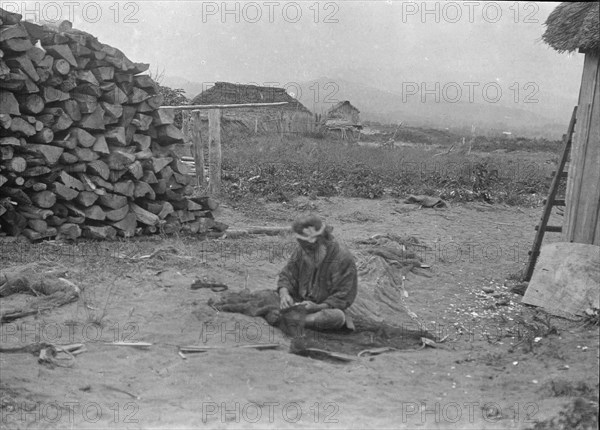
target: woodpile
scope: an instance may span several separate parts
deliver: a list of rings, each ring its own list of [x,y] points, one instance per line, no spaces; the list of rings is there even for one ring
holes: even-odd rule
[[[183,135],[173,124],[175,110],[160,110],[163,99],[151,77],[142,73],[148,70],[149,64],[131,62],[120,50],[99,42],[94,36],[72,28],[68,21],[57,25],[37,24],[21,20],[21,15],[0,10],[0,234],[23,235],[32,240],[54,237],[73,239],[80,236],[98,239],[111,239],[119,235],[125,237],[146,233],[186,231],[192,232],[223,231],[227,226],[214,220],[211,212],[218,205],[209,197],[191,198],[193,178],[188,167],[173,150],[175,144],[182,143]]]

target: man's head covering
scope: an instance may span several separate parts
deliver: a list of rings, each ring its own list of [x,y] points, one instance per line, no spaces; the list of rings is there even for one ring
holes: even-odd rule
[[[320,218],[314,215],[307,215],[309,216],[302,217],[296,220],[292,223],[292,229],[294,232],[297,239],[311,243],[315,243],[318,237],[322,235],[326,230],[326,225],[322,222]]]

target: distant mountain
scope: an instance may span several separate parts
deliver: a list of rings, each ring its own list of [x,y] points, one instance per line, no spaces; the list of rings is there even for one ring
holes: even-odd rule
[[[428,95],[423,103],[419,94],[405,96],[370,86],[337,78],[322,77],[311,81],[287,84],[288,91],[313,113],[324,114],[338,102],[348,100],[361,111],[361,121],[376,121],[381,123],[396,124],[401,122],[408,126],[461,130],[470,129],[475,125],[477,134],[483,134],[487,131],[503,132],[508,131],[519,135],[531,137],[540,136],[551,138],[559,138],[565,132],[569,119],[568,115],[560,115],[550,109],[545,110],[538,106],[532,106],[536,111],[524,109],[511,105],[463,101],[452,103],[442,98],[437,103],[433,95]],[[161,85],[183,89],[190,100],[203,90],[202,84],[178,77],[164,77]]]

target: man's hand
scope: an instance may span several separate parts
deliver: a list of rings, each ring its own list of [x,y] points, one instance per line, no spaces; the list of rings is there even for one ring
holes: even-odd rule
[[[294,305],[294,301],[286,287],[279,290],[280,302],[280,309],[287,309]]]
[[[309,313],[315,313],[320,311],[329,307],[327,304],[317,304],[311,301],[304,301],[297,304],[300,305],[304,306],[308,314]]]

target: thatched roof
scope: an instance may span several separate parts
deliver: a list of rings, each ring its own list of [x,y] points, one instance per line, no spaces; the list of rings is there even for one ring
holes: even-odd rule
[[[263,103],[288,102],[287,105],[277,106],[278,109],[287,109],[305,112],[310,114],[310,111],[305,107],[296,99],[289,95],[284,88],[266,87],[251,85],[244,85],[225,82],[217,82],[214,86],[204,91],[198,95],[192,100],[192,104],[198,105],[207,104],[230,104]]]
[[[546,21],[547,28],[542,38],[546,43],[559,52],[574,51],[578,49],[582,52],[593,51],[600,51],[600,2],[564,2],[555,8]]]
[[[342,101],[333,106],[332,108],[327,111],[328,114],[333,112],[337,110],[345,105],[347,105],[358,112],[360,112],[357,108],[352,105],[351,104],[349,101]]]

